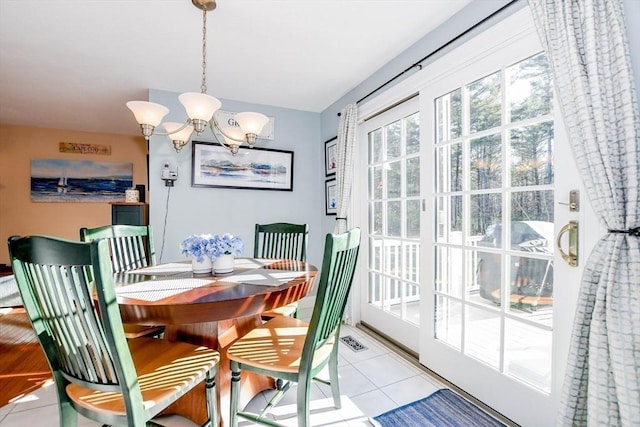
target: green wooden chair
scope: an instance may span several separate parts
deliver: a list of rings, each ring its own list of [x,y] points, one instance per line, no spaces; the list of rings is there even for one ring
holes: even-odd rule
[[[88,228],[84,227],[80,229],[80,240],[87,242],[99,239],[107,239],[109,242],[109,246],[114,273],[121,273],[144,267],[152,266],[156,264],[154,243],[153,238],[153,231],[151,226],[119,225],[108,225],[94,228]]]
[[[86,242],[103,239],[108,241],[111,261],[114,273],[123,273],[140,268],[156,265],[155,250],[153,238],[153,230],[151,226],[119,225],[108,225],[94,228],[88,228],[84,227],[80,229],[80,240]],[[125,324],[125,334],[128,339],[144,336],[156,336],[164,333],[164,326],[147,326],[131,324]]]
[[[58,395],[60,426],[77,426],[77,413],[102,424],[115,425],[142,426],[194,387],[204,382],[208,414],[213,426],[218,424],[214,381],[220,356],[216,351],[200,346],[151,338],[126,339],[116,298],[108,243],[102,240],[86,243],[41,236],[22,237],[12,236],[8,243],[12,266],[25,309],[50,366]]]
[[[307,224],[275,223],[269,224],[255,224],[254,247],[254,258],[289,259],[300,261],[306,261],[309,229]],[[296,317],[298,307],[296,303],[286,305],[262,313],[262,319],[268,320],[276,316],[291,316]]]
[[[259,424],[278,426],[282,425],[265,416],[269,410],[277,404],[292,382],[297,382],[297,426],[307,427],[309,423],[309,400],[311,381],[328,364],[331,389],[336,409],[341,407],[338,379],[338,347],[341,322],[354,276],[360,243],[360,231],[357,227],[344,234],[328,234],[326,238],[322,268],[319,278],[316,299],[311,320],[307,322],[292,317],[278,316],[257,327],[231,345],[226,351],[232,372],[231,391],[230,425],[234,427],[238,426],[238,418],[243,418]],[[288,381],[283,389],[277,392],[261,413],[240,412],[238,407],[241,371],[250,371],[282,379]]]

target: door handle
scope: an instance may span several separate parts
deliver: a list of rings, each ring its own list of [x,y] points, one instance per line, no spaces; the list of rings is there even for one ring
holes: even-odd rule
[[[557,236],[556,245],[563,260],[573,267],[578,267],[578,221],[570,221],[569,223],[563,226]],[[561,246],[561,238],[566,233],[568,233],[568,253],[564,252]]]

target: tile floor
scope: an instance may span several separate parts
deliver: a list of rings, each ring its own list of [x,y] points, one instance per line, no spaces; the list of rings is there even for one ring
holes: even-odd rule
[[[445,387],[424,371],[398,355],[362,330],[344,325],[341,330],[342,337],[348,335],[356,339],[368,349],[356,352],[341,342],[339,352],[339,367],[342,407],[339,411],[334,408],[329,387],[319,383],[314,383],[311,396],[311,426],[371,426],[367,419],[402,405],[427,396],[439,388]],[[38,420],[37,425],[47,427],[59,426],[56,395],[52,386],[43,388],[12,403],[0,408],[0,427],[19,427],[34,425],[34,420]],[[295,389],[292,387],[284,398],[271,412],[271,416],[287,426],[296,426]],[[267,391],[256,396],[248,405],[248,410],[263,406],[273,391]],[[167,426],[178,427],[194,425],[182,418],[172,417],[166,421]],[[78,427],[101,426],[96,423],[80,416]],[[250,426],[254,424],[243,421],[240,426]]]

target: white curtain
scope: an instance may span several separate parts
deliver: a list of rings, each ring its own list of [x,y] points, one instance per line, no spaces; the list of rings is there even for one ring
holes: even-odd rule
[[[347,217],[350,207],[351,192],[353,177],[353,155],[356,138],[357,114],[357,105],[354,103],[346,106],[342,111],[340,117],[337,138],[337,159],[336,182],[337,210],[336,223],[334,229],[334,233],[342,233],[346,232],[348,228]]]
[[[557,93],[575,158],[595,211],[610,231],[601,238],[585,264],[576,314],[558,424],[564,426],[640,426],[640,120],[626,34],[624,11],[621,0],[529,0],[538,32],[550,60]]]

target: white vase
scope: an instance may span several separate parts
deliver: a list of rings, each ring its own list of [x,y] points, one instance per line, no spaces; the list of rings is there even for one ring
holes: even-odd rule
[[[224,254],[214,259],[212,263],[213,273],[216,274],[224,274],[233,272],[234,268],[234,255],[230,254]]]
[[[201,261],[198,260],[197,257],[192,257],[192,268],[194,274],[211,274],[212,270],[212,263],[211,259],[207,256],[203,256]]]

